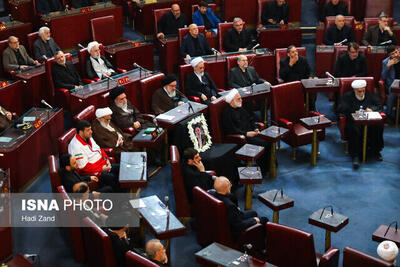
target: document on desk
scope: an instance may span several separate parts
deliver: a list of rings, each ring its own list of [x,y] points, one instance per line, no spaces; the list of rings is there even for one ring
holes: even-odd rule
[[[367,114],[369,120],[375,120],[382,119],[382,117],[379,112],[367,112],[368,116]]]
[[[132,199],[134,200],[130,200],[130,202],[131,206],[135,209],[141,208],[145,208],[146,206],[144,202],[142,201],[144,200],[138,199]]]
[[[173,120],[175,116],[173,116],[169,115],[161,114],[156,117],[157,119],[166,120]]]

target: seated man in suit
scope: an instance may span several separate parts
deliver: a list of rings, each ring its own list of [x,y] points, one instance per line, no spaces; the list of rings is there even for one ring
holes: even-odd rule
[[[76,129],[77,133],[72,139],[68,146],[68,153],[72,155],[76,158],[78,165],[77,172],[82,175],[93,175],[99,177],[101,182],[112,187],[114,192],[121,192],[119,184],[119,164],[111,164],[109,158],[105,152],[100,148],[92,137],[92,131],[90,123],[87,121],[82,120],[77,123]]]
[[[220,21],[215,15],[212,11],[211,8],[208,8],[208,4],[206,2],[202,1],[198,4],[199,8],[193,15],[193,23],[199,26],[205,26],[206,31],[207,30],[213,30],[216,34],[218,26],[220,22]]]
[[[93,138],[100,147],[107,148],[113,148],[116,155],[118,161],[119,161],[121,152],[132,152],[137,151],[132,142],[132,135],[128,133],[125,133],[111,122],[111,117],[112,113],[111,109],[107,107],[108,108],[98,108],[95,113],[96,118],[92,123]]]
[[[60,48],[51,37],[50,29],[49,28],[44,26],[39,29],[38,34],[39,32],[39,37],[33,44],[33,50],[35,59],[40,60],[45,60],[52,57],[56,54],[56,52],[61,50]]]
[[[386,108],[387,121],[392,122],[394,118],[393,112],[393,108],[395,105],[395,101],[397,97],[397,94],[391,92],[391,85],[395,79],[400,79],[400,51],[394,46],[392,45],[387,47],[387,51],[388,57],[382,61],[382,71],[381,76],[385,83],[385,89],[389,94],[387,100],[387,110]]]
[[[375,46],[393,44],[393,45],[397,44],[396,36],[395,35],[389,26],[389,16],[383,13],[379,16],[379,24],[374,26],[369,27],[363,38],[362,43],[361,41],[362,45],[369,46]]]
[[[91,6],[95,4],[95,1],[87,0],[71,0],[71,4],[73,8],[79,8]]]
[[[176,84],[177,86],[177,80],[175,75],[171,74],[164,77],[161,82],[162,88],[157,89],[154,93],[152,97],[152,102],[151,106],[154,114],[158,115],[166,112],[174,108],[183,104],[188,101],[185,97],[184,98],[178,90],[177,94]]]
[[[64,187],[67,193],[73,193],[73,188],[75,184],[82,182],[88,182],[92,181],[97,182],[99,181],[98,177],[93,175],[92,176],[86,175],[88,176],[82,176],[77,173],[78,165],[77,161],[75,157],[69,154],[62,154],[59,161],[60,163],[60,169],[59,173],[61,181],[61,183]],[[93,194],[98,196],[97,192],[104,193],[111,193],[113,189],[109,186],[104,186],[95,191],[92,192]]]
[[[323,42],[327,45],[346,45],[350,42],[354,42],[354,36],[352,28],[347,25],[345,25],[345,20],[344,16],[340,15],[337,15],[335,21],[335,25],[330,26],[326,31]]]
[[[325,4],[321,15],[320,16],[320,22],[325,22],[326,17],[329,16],[335,16],[339,15],[348,16],[348,9],[347,4],[338,0],[332,0]]]
[[[232,89],[225,97],[226,102],[229,104],[223,111],[222,116],[222,126],[224,134],[239,134],[245,136],[247,143],[262,146],[265,148],[264,154],[257,161],[258,165],[261,169],[263,175],[265,175],[269,168],[269,159],[271,144],[257,136],[260,132],[260,127],[255,121],[253,116],[248,113],[242,106],[242,99],[237,89]]]
[[[193,203],[193,195],[192,191],[195,186],[198,186],[205,190],[213,188],[213,181],[216,177],[206,172],[200,156],[198,152],[193,148],[186,148],[183,154],[182,175],[186,193],[188,198],[189,203]]]
[[[225,207],[227,212],[231,231],[235,240],[241,232],[246,229],[258,223],[264,225],[268,222],[268,218],[264,217],[258,217],[257,212],[253,210],[241,210],[238,205],[238,201],[235,195],[231,193],[231,185],[230,181],[225,177],[221,176],[216,178],[214,182],[214,186],[215,192],[212,193],[215,197],[224,202]]]
[[[335,65],[335,69],[334,76],[337,77],[364,77],[368,76],[367,67],[366,57],[359,53],[359,45],[353,42],[348,44],[347,53],[339,56]]]
[[[236,17],[233,21],[233,27],[226,32],[223,43],[223,48],[226,52],[245,51],[252,49],[256,43],[256,41],[254,37],[248,29],[244,28],[244,21],[240,18]]]
[[[121,129],[132,127],[138,131],[145,129],[149,127],[154,127],[153,123],[144,119],[143,115],[140,112],[127,98],[125,91],[125,86],[118,86],[110,91],[109,95],[112,101],[110,107],[112,111],[112,117],[111,119],[114,124]]]
[[[118,74],[117,70],[115,69],[105,56],[101,55],[100,52],[99,43],[95,41],[88,43],[87,50],[90,55],[86,60],[85,65],[85,71],[88,79],[93,79],[97,78],[101,79],[106,78]]]
[[[194,71],[190,73],[186,76],[185,83],[185,90],[188,95],[192,96],[196,96],[200,98],[202,103],[209,105],[208,104],[212,101],[216,99],[218,95],[216,86],[209,74],[205,71],[204,60],[200,57],[192,59],[191,64],[194,70]]]
[[[192,24],[190,25],[189,26],[189,34],[188,34],[182,39],[182,43],[180,48],[180,52],[181,56],[187,58],[185,59],[190,59],[191,57],[195,57],[205,55],[209,55],[213,54],[213,52],[211,48],[210,48],[204,35],[200,33],[196,24]]]
[[[29,64],[31,66],[41,64],[36,60],[34,60],[28,55],[24,46],[19,44],[19,40],[18,38],[14,36],[10,36],[8,39],[8,46],[3,52],[3,68],[8,71],[12,71],[21,70],[27,68]]]
[[[51,12],[64,10],[63,9],[63,8],[60,0],[36,0],[36,5],[37,13],[42,14],[47,14]]]
[[[156,35],[158,39],[164,39],[165,37],[172,36],[177,36],[178,34],[178,29],[181,28],[185,28],[187,24],[187,20],[185,15],[181,13],[180,6],[175,3],[171,5],[171,12],[165,13],[162,17],[158,22],[157,25],[158,31],[157,35]]]
[[[238,66],[231,69],[230,72],[229,77],[229,81],[228,83],[230,88],[240,88],[253,85],[254,84],[259,84],[264,83],[270,85],[270,83],[259,77],[254,67],[250,66],[248,66],[248,60],[246,56],[244,55],[239,55],[237,58],[237,62]]]
[[[382,111],[382,106],[379,99],[376,95],[372,95],[366,92],[366,86],[367,84],[365,80],[354,80],[351,85],[353,90],[344,93],[339,104],[338,111],[342,114],[346,116],[345,134],[348,140],[349,148],[349,154],[351,155],[354,169],[358,169],[360,164],[359,161],[362,155],[363,126],[354,125],[351,113],[359,113],[361,106],[365,112],[369,112],[374,111],[378,112]],[[378,125],[379,126],[368,126],[368,133],[367,148],[378,161],[382,161],[382,156],[380,152],[383,147],[383,127]]]
[[[0,105],[0,132],[7,128],[10,125],[13,118],[13,116],[11,112],[10,112]]]
[[[83,86],[81,79],[72,62],[66,60],[64,53],[62,51],[58,51],[54,56],[56,60],[56,64],[53,64],[52,73],[53,80],[55,88],[63,88],[71,90],[73,89],[80,88]]]
[[[289,12],[290,8],[288,3],[285,2],[285,0],[277,0],[275,1],[267,2],[264,7],[263,10],[261,20],[262,24],[265,25],[288,24],[289,15]]]
[[[160,240],[156,239],[152,239],[147,242],[146,247],[146,254],[148,258],[148,259],[157,264],[160,266],[167,266],[168,262],[168,258],[166,252],[166,250]]]

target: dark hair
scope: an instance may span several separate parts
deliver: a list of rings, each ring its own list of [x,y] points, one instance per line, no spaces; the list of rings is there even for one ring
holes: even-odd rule
[[[70,161],[71,155],[69,154],[62,154],[59,159],[60,167],[61,169],[65,169],[68,166],[70,166]]]
[[[88,121],[84,120],[79,120],[76,126],[77,133],[78,132],[79,134],[79,131],[84,131],[85,128],[91,127],[91,125]]]
[[[360,49],[359,48],[359,45],[358,44],[354,42],[350,42],[348,45],[347,51],[350,51],[351,47],[352,48],[356,50]]]
[[[393,45],[391,45],[387,47],[386,50],[387,54],[389,55],[394,51],[396,50],[396,47]]]
[[[292,48],[297,47],[294,45],[290,45],[287,49],[286,53],[288,54]]]
[[[202,2],[199,2],[198,6],[199,4],[199,8],[202,7],[208,7],[208,4],[204,1],[200,1]]]
[[[195,149],[191,147],[190,147],[186,149],[185,149],[183,154],[183,158],[186,163],[189,159],[192,159],[193,161],[194,158],[199,152]]]
[[[75,191],[72,192],[79,195],[77,195],[75,196],[81,198],[84,193],[86,193],[89,187],[88,186],[85,182],[80,182],[79,181],[80,185]]]

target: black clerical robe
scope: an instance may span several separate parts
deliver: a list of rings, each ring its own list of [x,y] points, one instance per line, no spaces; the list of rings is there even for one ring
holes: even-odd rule
[[[255,41],[249,30],[248,31],[245,27],[239,34],[236,29],[232,28],[226,32],[223,43],[223,49],[227,52],[234,52],[239,50],[239,48],[243,48],[250,49],[255,45]]]
[[[154,113],[154,114],[158,115],[166,112],[178,106],[179,101],[185,102],[189,101],[187,99],[183,97],[178,93],[173,97],[170,97],[166,92],[164,88],[158,88],[154,93],[152,97],[152,102],[151,106]]]
[[[187,21],[185,16],[186,15],[182,14],[177,18],[175,17],[172,12],[167,12],[169,13],[164,14],[157,24],[158,29],[158,33],[164,33],[164,35],[169,36],[177,36],[178,34],[178,29],[181,28],[185,28],[185,25],[187,25]]]
[[[193,71],[186,76],[185,83],[185,90],[188,95],[200,97],[202,103],[207,104],[211,101],[211,96],[217,97],[218,95],[217,88],[214,82],[210,76],[207,72],[203,72],[205,73],[201,76],[201,82],[199,78]],[[207,101],[203,101],[201,98],[202,93],[203,94],[207,97]]]
[[[359,100],[357,99],[353,90],[351,90],[343,94],[339,104],[338,110],[340,114],[343,114],[346,118],[345,135],[348,141],[349,147],[349,152],[352,157],[359,156],[361,159],[362,153],[363,127],[355,125],[352,119],[351,114],[356,112],[362,106],[364,110],[369,108],[373,111],[377,111],[378,112],[382,111],[382,106],[379,97],[371,94],[366,91],[364,100]],[[367,133],[368,138],[367,143],[368,148],[374,153],[379,152],[383,147],[383,126],[369,126]]]
[[[339,57],[335,65],[335,69],[334,76],[337,77],[350,77],[354,76],[359,77],[367,77],[368,75],[366,57],[360,53],[357,58],[353,60],[351,60],[348,54],[349,53],[347,53],[340,56]]]
[[[299,81],[302,79],[308,79],[310,75],[310,67],[308,63],[307,59],[301,56],[298,56],[298,61],[292,66],[289,65],[290,59],[291,58],[287,57],[281,60],[280,63],[279,77],[285,81],[283,82]]]
[[[332,25],[332,26],[328,28],[326,32],[323,40],[324,44],[329,45],[333,45],[336,43],[340,43],[341,41],[344,46],[350,42],[354,42],[355,39],[354,36],[352,28],[346,25],[344,25],[342,29],[339,30],[336,25]],[[347,39],[347,41],[343,42],[345,39]]]
[[[182,171],[183,181],[185,186],[185,190],[188,198],[189,203],[193,203],[193,196],[192,189],[196,186],[198,186],[203,189],[206,190],[213,188],[213,184],[212,175],[208,173],[199,171],[197,167],[193,165],[189,165],[188,163],[184,163],[182,166]]]

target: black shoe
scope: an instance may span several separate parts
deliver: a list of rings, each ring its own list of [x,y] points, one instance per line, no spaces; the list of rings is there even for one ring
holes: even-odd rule
[[[375,154],[377,162],[378,161],[383,161],[383,158],[380,152],[376,152]]]
[[[356,170],[359,168],[360,164],[358,157],[357,156],[352,158],[354,159],[352,160],[353,164],[353,168]]]

